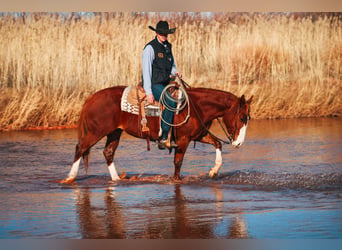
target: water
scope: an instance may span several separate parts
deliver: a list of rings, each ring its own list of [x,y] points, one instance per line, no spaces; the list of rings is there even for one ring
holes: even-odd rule
[[[89,171],[87,176],[82,168],[76,181],[70,185],[62,185],[57,182],[65,177],[71,167],[76,142],[76,130],[39,131],[29,132],[8,132],[0,134],[0,201],[0,239],[37,238],[41,239],[56,238],[172,238],[224,238],[297,239],[342,238],[342,159],[341,155],[342,137],[342,118],[321,118],[317,119],[265,120],[252,120],[247,131],[246,142],[239,150],[225,144],[222,155],[224,163],[218,178],[212,179],[208,178],[208,171],[214,165],[215,151],[213,146],[197,143],[195,148],[190,144],[181,172],[183,179],[179,182],[173,182],[173,156],[166,151],[159,151],[153,143],[150,152],[146,151],[146,141],[133,138],[124,133],[114,160],[118,171],[127,173],[127,179],[115,183],[110,180],[102,152],[105,142],[101,141],[91,150]],[[223,136],[218,127],[214,127],[214,132]]]

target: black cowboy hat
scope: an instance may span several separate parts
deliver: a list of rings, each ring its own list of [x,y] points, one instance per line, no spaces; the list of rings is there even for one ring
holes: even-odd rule
[[[176,28],[169,29],[169,25],[167,21],[159,21],[157,24],[156,29],[151,26],[148,26],[150,29],[158,33],[159,34],[163,35],[172,34],[175,32]]]

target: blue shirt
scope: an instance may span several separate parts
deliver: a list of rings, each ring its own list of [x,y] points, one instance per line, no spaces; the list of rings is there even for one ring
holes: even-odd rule
[[[152,63],[155,58],[154,50],[152,46],[151,45],[147,45],[143,51],[142,58],[142,67],[143,83],[143,87],[147,95],[152,93],[152,85],[151,81],[152,75]],[[175,63],[173,63],[171,73],[173,76],[177,71],[177,69]]]

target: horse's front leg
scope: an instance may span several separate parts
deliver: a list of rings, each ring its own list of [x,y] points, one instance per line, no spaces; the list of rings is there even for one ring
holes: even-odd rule
[[[179,140],[177,140],[177,142],[178,146],[175,151],[174,160],[175,169],[174,174],[174,180],[180,180],[180,172],[184,157],[185,153],[190,141],[188,138],[183,138]]]
[[[209,170],[209,176],[212,178],[216,176],[217,176],[219,171],[222,166],[222,146],[221,142],[220,142],[215,139],[209,134],[205,135],[200,141],[200,142],[205,143],[211,144],[211,145],[215,146],[216,150],[216,153],[215,166]]]

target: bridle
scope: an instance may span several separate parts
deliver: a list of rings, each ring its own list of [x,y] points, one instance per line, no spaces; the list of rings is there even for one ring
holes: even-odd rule
[[[193,103],[191,98],[189,96],[189,101],[193,108],[196,114],[196,115],[200,122],[202,126],[206,131],[209,134],[216,140],[226,144],[231,144],[234,139],[233,138],[231,135],[222,124],[218,116],[216,119],[224,132],[228,140],[225,140],[220,138],[212,133],[207,127],[201,118],[196,107]],[[188,95],[187,90],[185,89],[190,88],[190,85],[186,83],[183,79],[180,79],[181,82],[184,88],[187,95]],[[235,121],[235,129],[237,126],[237,118]],[[239,104],[237,110],[237,116],[239,113]],[[235,130],[234,133],[235,135]]]

